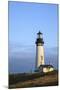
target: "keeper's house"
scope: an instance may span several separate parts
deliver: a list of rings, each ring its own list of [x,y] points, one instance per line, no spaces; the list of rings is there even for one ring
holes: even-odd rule
[[[39,71],[37,72],[45,73],[50,72],[54,70],[54,67],[51,65],[39,65],[41,66],[34,71],[36,72]]]

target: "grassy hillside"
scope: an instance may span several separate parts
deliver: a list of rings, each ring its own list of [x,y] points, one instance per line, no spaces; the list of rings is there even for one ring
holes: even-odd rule
[[[47,74],[41,73],[27,73],[17,74],[13,74],[9,75],[9,88],[18,88],[31,87],[44,86],[53,86],[58,85],[58,72],[56,71],[52,71],[54,72],[45,73]]]

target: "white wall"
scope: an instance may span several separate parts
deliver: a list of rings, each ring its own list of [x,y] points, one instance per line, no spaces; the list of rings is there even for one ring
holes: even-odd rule
[[[44,65],[44,47],[43,46],[40,46],[40,45],[36,46],[36,68],[39,67],[41,64]],[[41,56],[43,56],[41,57]],[[43,58],[42,57],[43,57]],[[42,60],[41,60],[42,59]]]
[[[44,73],[52,71],[55,69],[51,67],[51,68],[46,67],[48,68],[43,68],[43,72],[46,72]]]

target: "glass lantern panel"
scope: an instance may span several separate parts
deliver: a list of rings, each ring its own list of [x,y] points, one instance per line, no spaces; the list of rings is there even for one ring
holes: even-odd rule
[[[40,35],[40,38],[43,38],[43,35]]]

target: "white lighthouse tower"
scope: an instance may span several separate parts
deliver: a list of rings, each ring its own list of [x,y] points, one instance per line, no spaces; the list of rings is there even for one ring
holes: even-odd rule
[[[36,60],[35,67],[36,69],[40,67],[40,65],[44,65],[44,49],[43,45],[44,43],[42,35],[43,34],[39,31],[37,34],[38,36],[36,40]]]

